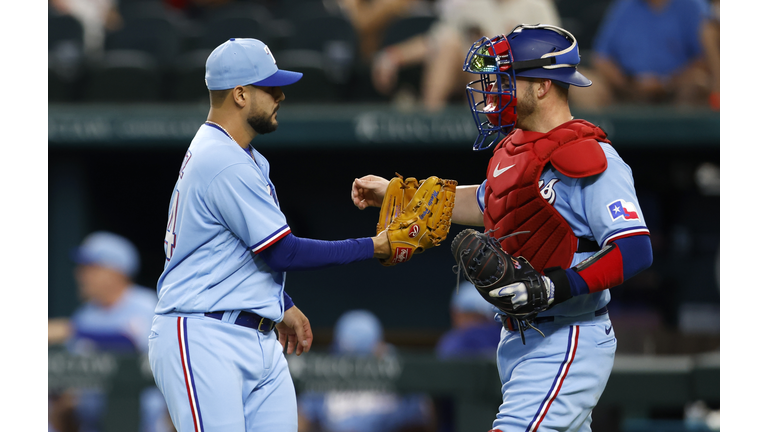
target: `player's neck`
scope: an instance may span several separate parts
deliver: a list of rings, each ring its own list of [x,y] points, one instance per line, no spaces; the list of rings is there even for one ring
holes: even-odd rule
[[[242,148],[247,148],[254,137],[248,131],[241,123],[238,117],[223,114],[214,110],[210,110],[206,121],[211,122],[219,126]]]
[[[535,116],[529,117],[526,125],[525,130],[542,133],[546,133],[559,126],[574,119],[567,105],[551,106],[540,106],[538,111]]]

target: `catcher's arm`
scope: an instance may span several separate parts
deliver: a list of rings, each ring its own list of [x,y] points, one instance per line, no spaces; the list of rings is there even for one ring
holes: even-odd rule
[[[452,219],[453,223],[470,226],[484,226],[483,214],[478,205],[476,196],[479,185],[473,185],[469,186],[458,186],[456,189],[455,204]]]

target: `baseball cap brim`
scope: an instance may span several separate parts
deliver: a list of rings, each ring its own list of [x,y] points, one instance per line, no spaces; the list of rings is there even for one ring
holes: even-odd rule
[[[293,84],[300,80],[304,73],[283,70],[279,70],[272,75],[264,79],[257,82],[250,84],[252,85],[268,87],[283,86]]]
[[[516,72],[516,76],[534,78],[542,78],[560,81],[566,83],[580,87],[589,87],[593,82],[572,67],[564,67],[562,68],[549,69],[537,68]]]

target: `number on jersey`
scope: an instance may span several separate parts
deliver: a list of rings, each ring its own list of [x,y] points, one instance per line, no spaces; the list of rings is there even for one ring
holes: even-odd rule
[[[176,226],[179,203],[179,193],[178,189],[174,191],[167,227],[164,244],[166,260],[170,261],[176,246]]]

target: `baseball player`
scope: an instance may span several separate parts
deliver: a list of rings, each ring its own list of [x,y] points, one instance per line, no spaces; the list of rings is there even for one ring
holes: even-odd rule
[[[584,87],[592,82],[575,69],[580,60],[576,38],[563,28],[547,25],[520,25],[507,35],[480,39],[469,49],[463,69],[480,77],[467,85],[468,102],[480,134],[472,147],[476,150],[494,147],[483,184],[457,187],[453,223],[482,227],[495,238],[509,255],[525,257],[538,273],[543,297],[529,297],[530,282],[513,283],[489,294],[494,298],[521,307],[538,300],[544,305],[536,317],[520,320],[501,313],[496,316],[504,325],[497,353],[497,364],[502,384],[503,400],[492,431],[590,431],[591,413],[606,385],[613,364],[616,342],[607,307],[610,297],[609,290],[651,265],[652,255],[649,233],[634,189],[632,173],[599,127],[571,116],[567,98],[569,85]],[[376,176],[366,176],[353,182],[352,200],[360,209],[378,204],[387,180]]]
[[[210,109],[207,120],[199,129],[183,159],[169,205],[165,241],[165,267],[157,286],[159,299],[149,339],[149,357],[153,375],[166,400],[176,430],[188,432],[297,431],[297,406],[294,388],[283,352],[300,354],[311,349],[312,334],[309,322],[284,290],[286,271],[312,269],[369,259],[389,257],[390,249],[385,233],[379,237],[329,241],[306,239],[293,236],[279,205],[276,189],[270,178],[270,163],[249,144],[257,136],[277,130],[277,112],[285,96],[281,87],[297,82],[303,74],[279,69],[267,45],[255,39],[232,39],[215,48],[206,61],[205,81],[210,93]]]
[[[79,293],[84,302],[69,319],[49,319],[49,343],[63,343],[71,353],[84,354],[100,351],[129,354],[145,354],[148,349],[147,339],[158,299],[155,293],[148,288],[136,284],[131,280],[139,272],[140,264],[138,251],[128,239],[110,232],[98,231],[88,235],[73,253],[72,258],[76,264],[75,275]],[[82,431],[99,431],[106,406],[106,396],[102,390],[92,389],[80,389],[77,393],[76,415]],[[171,430],[162,396],[157,388],[151,387],[143,390],[140,396],[141,418],[141,431],[164,432]]]
[[[347,389],[345,390],[331,390],[326,392],[308,391],[299,396],[298,401],[300,423],[298,432],[308,432],[320,430],[324,432],[355,432],[363,430],[369,432],[428,431],[433,422],[431,398],[424,394],[398,394],[388,391],[373,389]],[[357,309],[348,311],[341,315],[335,324],[331,352],[336,355],[360,358],[384,358],[397,356],[397,348],[383,341],[383,329],[379,318],[368,310]]]
[[[436,346],[435,352],[439,359],[471,358],[494,358],[499,340],[500,324],[494,320],[494,308],[478,292],[470,281],[462,281],[452,295],[450,304],[451,330],[442,335]]]

